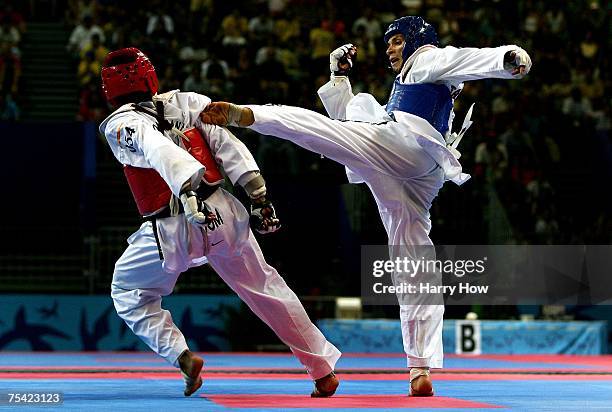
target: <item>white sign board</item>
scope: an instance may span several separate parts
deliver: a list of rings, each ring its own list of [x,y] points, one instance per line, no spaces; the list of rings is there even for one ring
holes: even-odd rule
[[[476,355],[481,354],[482,341],[481,340],[481,323],[477,320],[457,320],[455,323],[455,354],[472,354]]]

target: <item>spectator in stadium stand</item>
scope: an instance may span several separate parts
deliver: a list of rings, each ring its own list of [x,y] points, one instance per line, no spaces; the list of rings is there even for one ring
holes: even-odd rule
[[[93,34],[97,34],[99,37],[101,42],[105,43],[105,36],[103,31],[99,26],[95,24],[92,16],[88,15],[83,17],[82,23],[75,27],[71,33],[68,43],[67,48],[77,59],[79,57],[82,50],[91,44]]]
[[[18,49],[6,41],[0,43],[0,93],[9,92],[14,96],[19,92],[19,83],[21,75],[21,60]]]

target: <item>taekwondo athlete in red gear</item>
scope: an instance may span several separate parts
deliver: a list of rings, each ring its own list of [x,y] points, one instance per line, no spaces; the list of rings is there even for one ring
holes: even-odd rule
[[[158,95],[158,82],[154,67],[139,49],[128,48],[109,53],[103,65],[102,81],[106,99],[117,108],[99,127],[118,161],[123,165],[125,174],[144,222],[138,230],[128,238],[128,247],[116,263],[111,288],[111,293],[117,313],[137,336],[168,362],[181,369],[185,379],[185,395],[189,396],[202,385],[200,373],[204,361],[189,350],[185,338],[173,321],[170,313],[161,308],[162,297],[171,293],[180,274],[190,268],[208,262],[217,273],[293,352],[315,382],[314,396],[331,396],[339,383],[332,370],[341,354],[322,334],[311,321],[297,297],[274,268],[267,264],[250,227],[263,234],[274,231],[280,226],[272,205],[266,198],[266,187],[257,165],[248,149],[227,129],[201,123],[200,113],[211,102],[207,96],[175,90]],[[232,195],[219,186],[223,180],[218,164],[233,183],[241,185],[252,199],[251,213]]]
[[[459,134],[450,132],[453,119],[453,103],[467,81],[489,78],[519,79],[529,72],[532,63],[529,55],[518,46],[510,45],[493,48],[439,48],[435,29],[418,16],[406,16],[391,22],[384,36],[389,62],[396,76],[387,106],[381,106],[372,95],[362,93],[354,96],[347,76],[356,50],[350,43],[330,53],[331,80],[317,91],[321,99],[331,119],[309,110],[287,106],[237,106],[226,102],[211,103],[202,114],[204,122],[221,125],[230,124],[250,128],[264,135],[277,136],[345,165],[350,183],[366,182],[375,197],[381,218],[387,232],[392,260],[404,257],[414,260],[420,259],[414,246],[432,246],[429,236],[431,225],[429,211],[432,203],[445,181],[450,180],[459,185],[468,179],[469,175],[462,173],[457,146],[470,122],[468,115]],[[443,367],[442,328],[444,307],[440,298],[439,304],[423,303],[408,295],[398,295],[403,341],[410,373],[410,395],[433,396],[433,389],[429,369]],[[394,284],[401,284],[406,273],[393,273]]]

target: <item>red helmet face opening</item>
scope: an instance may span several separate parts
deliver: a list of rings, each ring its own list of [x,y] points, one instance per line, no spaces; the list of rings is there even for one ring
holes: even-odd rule
[[[102,87],[106,98],[111,104],[119,96],[139,92],[153,95],[157,93],[159,84],[155,69],[148,58],[143,52],[136,48],[126,48],[109,53],[105,59],[101,72],[102,80]]]

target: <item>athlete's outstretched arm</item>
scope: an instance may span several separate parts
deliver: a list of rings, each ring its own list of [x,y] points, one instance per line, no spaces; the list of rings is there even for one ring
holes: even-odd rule
[[[443,81],[461,82],[488,78],[519,79],[528,73],[531,67],[531,58],[524,49],[514,45],[507,45],[494,48],[457,48],[450,46],[442,48],[430,48],[420,53],[415,59],[407,74],[407,83],[427,83]]]
[[[348,76],[356,58],[357,48],[351,43],[341,46],[330,53],[330,81],[318,89],[318,94],[330,118],[342,120],[346,119],[346,108],[349,102],[354,96]]]
[[[267,190],[264,179],[252,154],[244,144],[232,133],[224,127],[202,123],[200,119],[195,124],[203,133],[217,164],[221,165],[233,185],[238,184],[244,189],[251,201],[251,217],[250,222],[253,229],[262,234],[272,233],[279,229],[281,225],[274,208],[267,195]]]

